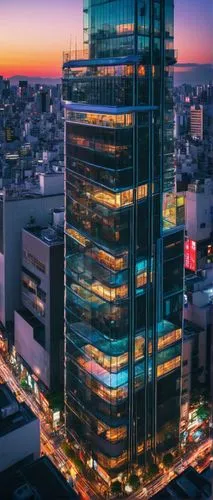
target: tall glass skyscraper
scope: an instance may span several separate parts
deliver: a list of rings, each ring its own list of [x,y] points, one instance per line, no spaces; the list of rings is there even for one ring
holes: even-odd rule
[[[76,57],[69,56],[64,64],[63,90],[66,124],[65,131],[66,153],[66,243],[65,271],[66,277],[65,307],[66,329],[66,425],[68,436],[77,442],[81,459],[92,464],[101,476],[108,481],[137,464],[142,465],[177,445],[179,438],[183,287],[183,198],[174,193],[172,67],[175,62],[175,53],[173,47],[173,0],[84,0],[84,53]]]

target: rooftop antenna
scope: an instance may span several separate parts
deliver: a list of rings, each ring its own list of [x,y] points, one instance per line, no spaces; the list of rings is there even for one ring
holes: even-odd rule
[[[70,59],[71,57],[72,43],[72,37],[70,33],[70,45],[69,47]]]
[[[77,60],[77,37],[75,37],[75,60]]]

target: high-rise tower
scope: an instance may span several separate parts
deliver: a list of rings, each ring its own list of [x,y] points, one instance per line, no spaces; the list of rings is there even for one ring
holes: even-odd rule
[[[174,193],[173,132],[172,66],[175,62],[173,43],[173,0],[84,0],[84,54],[67,57],[64,64],[63,93],[66,122],[65,132],[66,150],[66,290],[65,294],[66,338],[66,426],[68,435],[78,442],[81,458],[86,461],[92,458],[94,467],[107,480],[137,464],[146,463],[158,454],[176,446],[179,438],[183,276],[183,199]]]

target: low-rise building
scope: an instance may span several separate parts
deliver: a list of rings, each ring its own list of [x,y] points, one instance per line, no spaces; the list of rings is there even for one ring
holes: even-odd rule
[[[6,384],[1,384],[0,387],[0,464],[0,472],[1,472],[11,467],[26,463],[29,463],[39,458],[40,454],[40,424],[38,419],[31,410],[25,403],[18,403],[18,402],[15,396],[10,390]],[[0,498],[1,496],[2,492],[0,492]]]
[[[12,472],[8,471],[0,474],[1,492],[1,498],[5,500],[74,500],[79,498],[77,494],[47,456],[43,456],[29,465],[21,467]]]

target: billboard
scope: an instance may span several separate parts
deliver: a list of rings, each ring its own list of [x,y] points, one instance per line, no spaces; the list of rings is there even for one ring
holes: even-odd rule
[[[185,239],[184,258],[184,263],[185,269],[187,269],[195,272],[197,269],[197,249],[196,242],[192,240],[188,239],[186,241]]]

